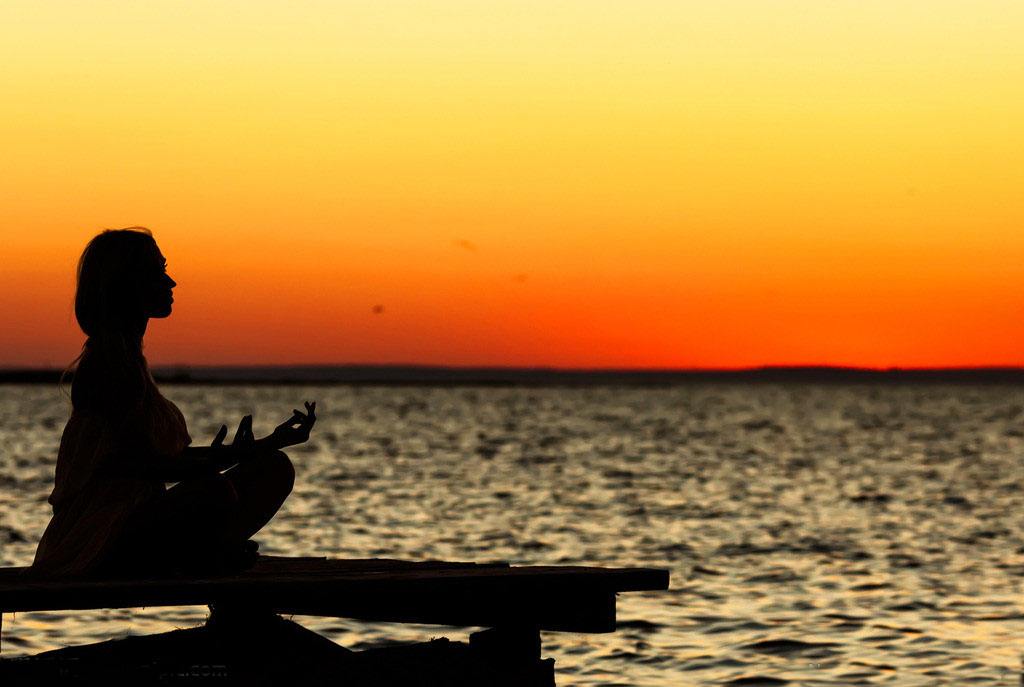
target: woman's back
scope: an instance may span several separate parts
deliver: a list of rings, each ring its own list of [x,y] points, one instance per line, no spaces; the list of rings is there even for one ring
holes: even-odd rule
[[[43,574],[68,575],[85,573],[95,568],[122,532],[132,513],[162,493],[165,488],[163,482],[128,476],[132,471],[116,470],[119,461],[145,461],[153,455],[175,455],[191,442],[181,412],[153,388],[136,408],[126,409],[120,414],[101,412],[97,408],[75,409],[65,426],[58,453],[54,488],[48,501],[53,508],[53,516],[37,548],[33,569]]]

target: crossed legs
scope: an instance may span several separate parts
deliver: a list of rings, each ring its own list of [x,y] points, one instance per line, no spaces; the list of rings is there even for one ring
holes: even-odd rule
[[[145,508],[130,528],[108,565],[111,570],[132,570],[201,569],[221,566],[242,551],[243,544],[270,521],[290,493],[294,482],[294,469],[288,457],[278,449],[256,454],[225,472],[181,482],[169,489],[156,501]]]

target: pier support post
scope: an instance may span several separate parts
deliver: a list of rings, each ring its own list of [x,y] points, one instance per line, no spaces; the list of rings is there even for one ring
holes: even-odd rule
[[[515,662],[534,661],[541,658],[541,644],[539,628],[531,626],[503,626],[472,633],[469,638],[470,646],[480,652],[501,662]]]
[[[469,638],[470,647],[491,664],[509,674],[521,674],[528,680],[522,684],[532,687],[555,687],[553,659],[542,660],[540,632],[538,626],[516,625],[492,628],[471,634]]]

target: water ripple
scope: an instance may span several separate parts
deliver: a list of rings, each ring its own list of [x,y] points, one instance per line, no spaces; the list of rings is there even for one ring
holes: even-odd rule
[[[620,631],[611,635],[543,634],[563,685],[852,685],[1015,684],[1019,670],[1018,639],[1024,630],[1024,611],[1018,598],[1024,571],[1024,475],[1018,467],[1024,440],[1024,390],[997,387],[743,386],[726,384],[652,389],[168,387],[164,392],[182,407],[197,442],[210,441],[220,424],[253,412],[256,434],[267,433],[301,398],[316,398],[321,417],[313,442],[291,452],[297,473],[297,488],[277,518],[257,537],[269,554],[435,558],[539,564],[650,565],[672,568],[674,588],[665,593],[625,594],[619,598]],[[48,517],[47,496],[66,405],[52,388],[0,386],[0,564],[26,565]],[[201,622],[205,608],[185,608],[8,614],[4,619],[5,652],[14,655],[134,633],[157,632]],[[389,640],[413,641],[443,634],[461,639],[471,630],[301,617],[303,623],[355,649]]]

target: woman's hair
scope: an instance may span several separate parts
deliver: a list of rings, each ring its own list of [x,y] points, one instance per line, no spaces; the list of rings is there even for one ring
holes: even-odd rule
[[[78,263],[74,310],[78,324],[87,337],[80,354],[71,365],[74,371],[71,393],[72,406],[78,411],[90,410],[104,414],[124,413],[136,409],[155,388],[142,352],[142,332],[138,325],[145,320],[142,299],[144,283],[159,267],[157,261],[158,249],[150,232],[141,226],[100,232],[87,244]]]

